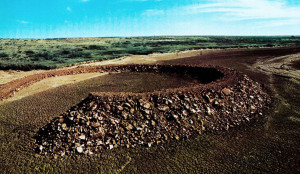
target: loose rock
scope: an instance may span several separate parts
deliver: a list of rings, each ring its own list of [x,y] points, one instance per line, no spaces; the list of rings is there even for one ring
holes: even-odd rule
[[[222,93],[226,95],[229,95],[233,92],[229,89],[227,88],[223,88],[225,89],[222,89]]]
[[[217,85],[210,89],[206,89],[200,85],[193,88],[180,88],[167,91],[154,92],[138,94],[128,93],[95,93],[91,94],[79,104],[41,128],[35,137],[35,149],[38,153],[43,154],[65,155],[72,154],[93,154],[107,149],[111,149],[119,147],[131,148],[139,145],[150,147],[173,139],[178,140],[188,137],[194,133],[215,132],[226,130],[239,125],[261,115],[263,110],[270,102],[270,98],[260,85],[247,77],[248,76],[239,75],[236,71],[219,68],[224,73],[230,74],[234,73],[238,80],[234,84],[228,85]],[[159,72],[158,66],[152,65],[145,65],[141,66],[135,65],[126,70],[127,66],[116,67],[116,70],[124,71],[135,69],[146,72],[150,71]]]

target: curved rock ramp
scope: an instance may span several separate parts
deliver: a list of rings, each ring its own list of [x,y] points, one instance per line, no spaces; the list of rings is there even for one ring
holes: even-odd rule
[[[200,83],[194,86],[188,86],[172,89],[167,89],[159,91],[140,93],[91,93],[88,97],[66,112],[54,119],[48,124],[39,130],[35,137],[35,149],[37,153],[44,154],[68,155],[77,154],[93,154],[108,149],[123,147],[131,148],[140,145],[148,147],[166,142],[172,139],[179,140],[183,138],[187,138],[193,134],[201,134],[205,132],[216,132],[226,130],[261,116],[263,111],[270,102],[270,98],[260,85],[247,77],[233,70],[221,67],[182,65],[121,65],[119,66],[108,66],[90,67],[72,72],[89,72],[93,71],[104,72],[140,72],[173,73],[192,77],[197,79]]]

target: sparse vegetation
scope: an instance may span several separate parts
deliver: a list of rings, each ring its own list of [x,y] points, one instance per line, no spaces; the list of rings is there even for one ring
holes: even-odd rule
[[[144,55],[154,53],[161,53],[174,52],[186,50],[199,49],[226,48],[237,48],[260,47],[287,46],[300,45],[300,37],[245,37],[209,36],[204,37],[198,36],[184,36],[180,37],[167,36],[163,37],[145,37],[111,38],[84,38],[62,39],[0,39],[0,47],[2,50],[0,53],[0,69],[17,69],[21,70],[42,69],[49,69],[87,61],[98,61],[116,58],[129,55]]]
[[[8,54],[4,53],[0,53],[0,58],[4,58],[8,57]]]

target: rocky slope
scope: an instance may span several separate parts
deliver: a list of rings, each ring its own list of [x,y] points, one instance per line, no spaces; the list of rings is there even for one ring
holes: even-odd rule
[[[174,139],[178,140],[188,137],[193,134],[201,134],[205,132],[213,132],[227,130],[262,115],[263,110],[271,100],[268,95],[259,84],[251,80],[247,76],[226,68],[216,67],[185,66],[155,65],[130,65],[128,66],[108,66],[105,68],[97,68],[101,71],[125,72],[129,71],[142,72],[175,73],[183,74],[191,76],[202,82],[195,86],[190,86],[174,89],[167,89],[163,91],[140,93],[92,93],[80,103],[55,119],[44,127],[39,130],[35,137],[36,140],[35,149],[37,153],[46,154],[70,155],[71,154],[92,154],[107,149],[122,147],[130,148],[139,145],[150,147]]]

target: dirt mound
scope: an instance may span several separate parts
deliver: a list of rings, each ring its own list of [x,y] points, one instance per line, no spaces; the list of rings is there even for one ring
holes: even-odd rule
[[[92,154],[105,149],[110,149],[118,147],[134,147],[138,145],[151,146],[165,142],[171,139],[181,139],[197,133],[222,131],[249,121],[261,115],[263,110],[270,101],[269,96],[265,93],[260,85],[250,79],[246,75],[242,75],[233,70],[219,67],[215,67],[156,65],[127,65],[122,66],[113,66],[97,67],[97,71],[120,72],[141,72],[174,73],[189,75],[197,79],[202,82],[195,86],[185,87],[161,91],[142,93],[92,93],[80,103],[69,110],[39,130],[35,137],[36,141],[35,148],[38,153],[45,154],[57,154],[61,155],[80,154]]]

